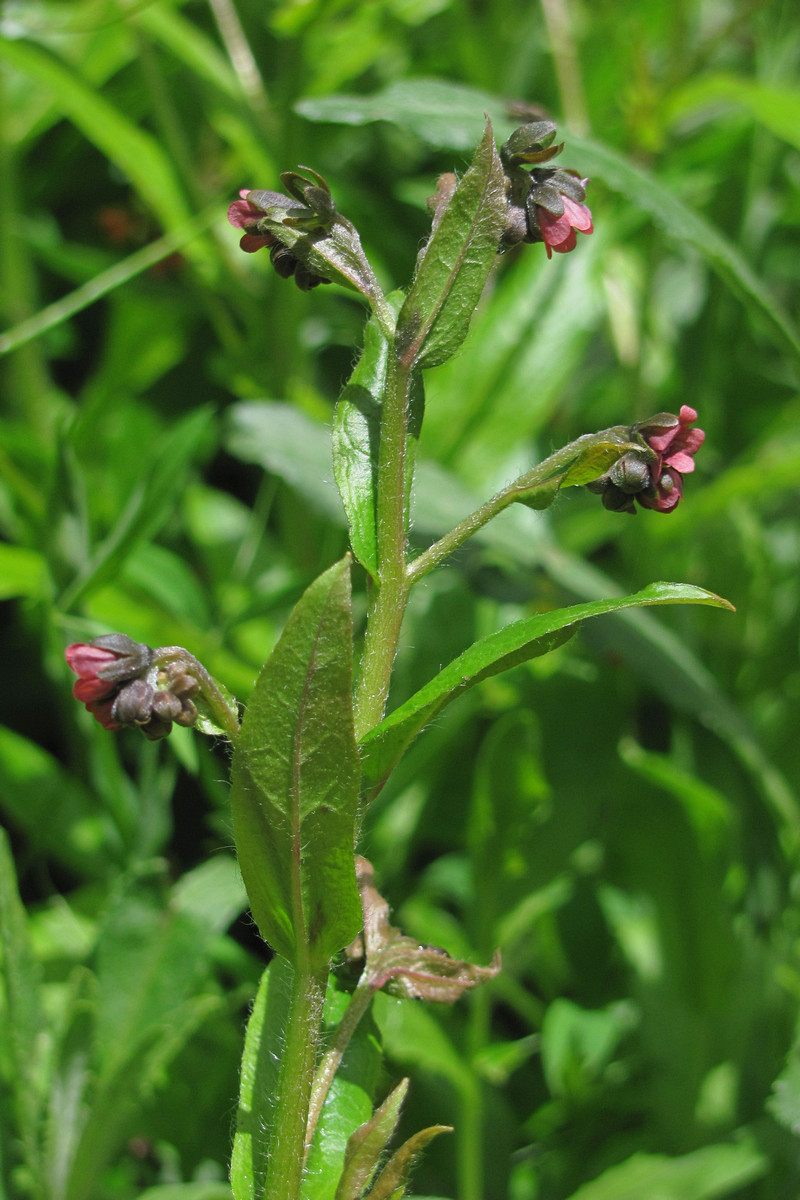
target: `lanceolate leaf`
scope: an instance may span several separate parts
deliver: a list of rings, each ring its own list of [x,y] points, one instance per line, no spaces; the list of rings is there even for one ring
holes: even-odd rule
[[[407,1140],[394,1154],[367,1195],[367,1200],[397,1200],[404,1195],[414,1162],[430,1141],[441,1133],[452,1132],[452,1126],[434,1125],[420,1131]]]
[[[235,1200],[260,1200],[264,1190],[269,1137],[272,1125],[274,1100],[277,1093],[281,1046],[291,987],[291,970],[285,962],[275,959],[263,973],[248,1024],[241,1066],[240,1090],[230,1172],[231,1184]]]
[[[317,579],[298,602],[274,651],[256,683],[234,753],[231,798],[236,848],[253,915],[265,940],[294,964],[316,971],[355,936],[361,926],[361,910],[354,868],[354,828],[359,789],[359,760],[353,732],[352,699],[352,619],[350,603],[350,562],[346,557]]]
[[[397,333],[398,354],[407,362],[422,367],[433,367],[445,361],[456,351],[466,336],[470,321],[496,257],[506,218],[505,180],[494,142],[491,123],[487,120],[484,136],[475,153],[472,164],[459,184],[421,256],[412,286],[398,318]]]
[[[374,578],[377,573],[376,518],[377,482],[382,397],[385,389],[390,354],[394,349],[382,331],[376,318],[372,317],[366,325],[364,349],[357,365],[337,404],[333,427],[334,473],[350,527],[352,549],[357,558]],[[421,376],[417,373],[412,377],[406,453],[406,517],[408,512],[416,447],[423,416],[424,396]],[[404,295],[397,291],[387,298],[394,311],[400,310]]]
[[[720,597],[692,585],[660,582],[652,584],[632,596],[576,605],[526,618],[480,640],[448,665],[424,687],[367,734],[364,740],[362,757],[365,788],[371,789],[380,787],[417,733],[443,706],[480,681],[548,652],[567,641],[584,619],[630,608],[673,603],[696,603],[728,608],[733,607]]]
[[[376,1169],[383,1153],[399,1122],[401,1109],[409,1086],[409,1079],[403,1079],[374,1113],[371,1118],[353,1133],[348,1142],[344,1168],[335,1195],[335,1200],[359,1200]]]

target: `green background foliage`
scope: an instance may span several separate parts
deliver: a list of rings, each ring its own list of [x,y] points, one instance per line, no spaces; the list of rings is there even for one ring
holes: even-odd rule
[[[2,6],[0,171],[2,436],[0,440],[0,583],[3,686],[0,696],[0,812],[12,852],[0,864],[0,1196],[12,1200],[223,1200],[244,1024],[268,952],[255,935],[233,861],[226,752],[180,729],[164,745],[102,731],[71,697],[63,646],[115,629],[153,645],[183,644],[245,702],[297,599],[347,548],[347,521],[333,483],[329,438],[334,404],[363,344],[363,305],[337,284],[305,295],[272,273],[265,254],[241,255],[224,211],[241,187],[276,189],[280,172],[306,162],[328,177],[338,208],[354,222],[385,291],[408,285],[429,222],[424,203],[441,171],[465,172],[488,113],[501,140],[531,104],[558,121],[564,164],[587,176],[596,232],[564,258],[530,246],[503,256],[458,354],[426,375],[426,413],[417,451],[412,534],[422,548],[533,463],[581,434],[692,404],[708,437],[675,513],[616,516],[574,487],[542,514],[514,505],[412,593],[390,705],[400,705],[478,638],[560,607],[635,593],[657,579],[683,580],[730,598],[737,614],[690,606],[600,617],[559,648],[469,690],[419,736],[366,818],[361,843],[404,931],[472,962],[504,955],[501,975],[448,1009],[380,996],[364,1043],[380,1034],[388,1057],[379,1079],[371,1050],[369,1093],[380,1103],[403,1073],[413,1078],[399,1134],[442,1122],[456,1128],[430,1145],[413,1177],[418,1194],[464,1200],[794,1199],[800,1186],[797,1051],[800,807],[798,616],[800,432],[797,335],[800,22],[791,3],[521,0],[193,1],[7,0]],[[353,614],[359,637],[366,578],[354,570]],[[367,1113],[356,1069],[337,1086]]]

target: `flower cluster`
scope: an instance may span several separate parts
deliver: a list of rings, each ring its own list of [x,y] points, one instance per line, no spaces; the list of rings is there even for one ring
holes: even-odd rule
[[[178,660],[160,664],[157,659],[157,651],[122,634],[109,634],[85,643],[76,643],[67,647],[65,654],[68,665],[79,676],[72,691],[106,730],[115,730],[125,727],[138,727],[152,741],[169,735],[173,722],[188,727],[197,723],[198,714],[193,698],[201,688],[197,680],[187,672],[185,664]]]
[[[284,214],[279,221],[289,229],[328,230],[338,216],[326,181],[315,172],[311,171],[313,182],[296,172],[285,172],[280,176],[291,196],[274,191],[243,188],[239,193],[240,198],[228,207],[228,220],[232,225],[245,231],[240,240],[240,248],[247,253],[253,253],[262,248],[270,248],[270,260],[277,274],[284,278],[294,278],[297,285],[303,292],[331,281],[312,271],[276,233],[264,228],[264,219],[269,209],[282,209]]]
[[[549,259],[554,252],[567,253],[576,247],[576,230],[588,234],[593,232],[592,215],[585,203],[587,179],[582,179],[577,172],[541,166],[562,152],[563,144],[553,145],[557,127],[552,122],[540,121],[521,126],[500,149],[500,158],[505,172],[508,203],[508,217],[500,248],[505,249],[520,242],[544,242]]]
[[[698,413],[688,405],[683,405],[678,416],[664,413],[634,425],[629,432],[629,441],[641,443],[642,451],[630,451],[619,459],[607,473],[585,486],[601,495],[604,506],[613,511],[635,513],[635,500],[643,507],[666,513],[671,512],[683,497],[683,476],[695,470],[694,457],[706,437],[703,429],[691,428],[697,419]]]

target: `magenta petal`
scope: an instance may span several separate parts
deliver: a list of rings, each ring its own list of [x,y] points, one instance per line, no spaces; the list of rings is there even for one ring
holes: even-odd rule
[[[270,246],[274,243],[274,238],[270,235],[261,235],[245,233],[240,240],[239,245],[240,249],[247,253],[253,253],[262,248]]]
[[[690,473],[694,471],[696,465],[692,457],[688,454],[680,450],[666,458],[666,463],[670,467],[682,474]]]
[[[566,253],[575,249],[577,242],[575,230],[571,228],[567,237],[557,244],[553,244],[552,249],[558,253]]]
[[[586,205],[576,202],[566,195],[562,195],[562,200],[564,204],[565,214],[568,217],[570,225],[574,228],[582,232],[589,233],[593,231],[592,217],[590,211]]]
[[[227,216],[230,223],[237,228],[246,228],[253,225],[264,215],[262,211],[243,198],[234,202],[229,206]]]
[[[96,678],[78,678],[73,687],[73,694],[76,699],[87,704],[101,700],[107,697],[114,691],[115,685],[103,680]]]
[[[95,676],[98,669],[114,662],[118,656],[107,650],[87,644],[78,643],[68,646],[65,651],[65,657],[69,667],[82,679],[89,679]]]
[[[687,405],[682,405],[679,414],[679,420],[682,425],[687,425],[692,423],[697,420],[698,414],[694,409]]]

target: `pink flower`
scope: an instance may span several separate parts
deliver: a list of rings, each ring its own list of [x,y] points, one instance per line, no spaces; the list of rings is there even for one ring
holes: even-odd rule
[[[65,651],[66,662],[78,677],[73,688],[73,695],[86,706],[106,730],[117,730],[123,726],[111,715],[114,702],[121,688],[126,682],[139,677],[147,671],[153,654],[150,648],[121,634],[110,634],[86,643],[78,643],[68,646]]]
[[[672,512],[683,496],[683,476],[695,470],[694,456],[704,442],[705,434],[703,430],[691,427],[697,419],[697,412],[688,405],[682,405],[679,416],[663,413],[635,425],[626,431],[629,442],[641,444],[642,450],[632,450],[624,455],[603,475],[586,485],[589,490],[601,495],[604,506],[612,511],[635,513],[635,500],[644,507],[664,513]]]
[[[563,204],[563,212],[560,216],[550,212],[539,204],[536,205],[536,216],[549,259],[553,250],[559,253],[566,253],[575,249],[577,240],[575,230],[589,234],[593,232],[593,228],[591,212],[587,206],[574,200],[562,193],[560,197]]]
[[[247,229],[255,225],[264,215],[264,211],[247,199],[252,189],[244,188],[239,191],[240,199],[230,205],[228,211],[228,220],[236,228]],[[271,234],[262,234],[250,232],[245,232],[240,240],[240,249],[248,253],[252,253],[264,247],[272,246],[276,240]]]
[[[693,472],[695,468],[694,456],[704,442],[705,432],[701,429],[689,427],[697,420],[698,413],[688,405],[682,405],[677,422],[669,426],[658,425],[652,422],[638,428],[648,445],[658,456],[657,461],[649,466],[655,495],[650,488],[647,493],[640,493],[637,498],[642,506],[662,512],[671,512],[683,496],[683,475]]]

